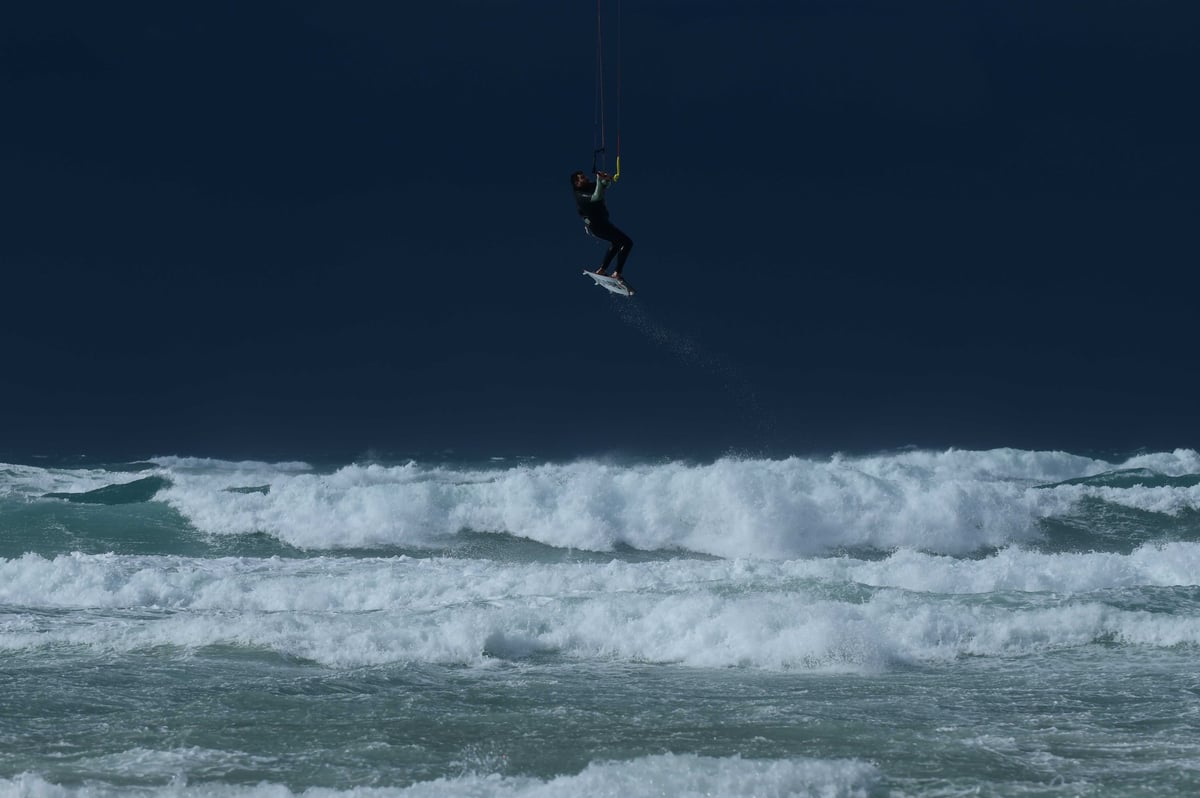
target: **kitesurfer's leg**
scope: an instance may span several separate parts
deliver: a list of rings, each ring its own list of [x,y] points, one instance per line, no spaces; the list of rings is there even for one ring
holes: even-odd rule
[[[624,268],[625,263],[631,251],[633,244],[632,239],[619,229],[612,227],[611,232],[613,236],[610,240],[612,245],[610,251],[617,249],[617,264],[613,276],[620,278]]]
[[[603,233],[605,226],[603,223],[594,223],[585,219],[585,232],[591,237],[607,241],[607,237]],[[607,268],[612,257],[611,252],[611,241],[610,244],[610,250],[606,255],[602,265],[592,270],[592,272],[605,277]]]
[[[594,222],[588,227],[591,234],[596,237],[609,242],[610,246],[605,255],[602,266],[597,270],[598,274],[604,274],[615,257],[617,261],[617,265],[613,275],[619,278],[633,244],[632,240],[624,233],[609,222]]]
[[[606,272],[613,259],[618,253],[618,245],[614,242],[610,242],[610,245],[606,253],[599,273],[602,274]]]

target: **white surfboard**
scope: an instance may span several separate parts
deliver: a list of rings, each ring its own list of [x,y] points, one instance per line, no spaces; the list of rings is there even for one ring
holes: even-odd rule
[[[609,276],[598,274],[592,271],[584,270],[583,273],[593,279],[596,284],[614,293],[626,296],[633,296],[634,292],[633,288],[623,281]]]

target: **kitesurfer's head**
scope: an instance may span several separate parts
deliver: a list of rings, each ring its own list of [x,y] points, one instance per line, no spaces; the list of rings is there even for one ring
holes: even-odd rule
[[[571,184],[573,188],[578,188],[587,183],[587,178],[585,173],[581,171],[576,171],[571,174]]]

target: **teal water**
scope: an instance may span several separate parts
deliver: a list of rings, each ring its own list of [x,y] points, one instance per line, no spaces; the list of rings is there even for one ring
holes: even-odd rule
[[[1200,791],[1200,601],[1197,454],[1183,450],[1110,463],[1065,454],[998,452],[905,453],[853,460],[723,461],[705,464],[356,465],[337,468],[165,459],[131,470],[0,468],[0,795],[1190,795]]]
[[[547,785],[596,761],[626,762],[667,753],[745,761],[821,761],[838,763],[850,789],[873,794],[983,793],[1008,794],[1190,794],[1200,787],[1199,687],[1190,654],[1116,662],[1111,652],[1048,655],[1005,667],[983,660],[859,677],[691,669],[649,664],[585,666],[549,660],[475,671],[449,667],[393,665],[340,671],[217,647],[188,656],[166,651],[102,659],[63,651],[49,664],[18,660],[19,677],[6,679],[2,710],[15,729],[5,729],[0,766],[7,772],[34,772],[51,784],[95,783],[148,789],[165,783],[280,784],[297,793],[314,786],[343,790],[353,785],[409,785],[445,780],[443,794],[455,794],[457,783],[482,776],[528,777]]]

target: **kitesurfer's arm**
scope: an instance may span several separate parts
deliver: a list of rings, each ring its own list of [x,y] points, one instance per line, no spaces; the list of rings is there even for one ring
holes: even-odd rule
[[[596,187],[591,198],[593,202],[601,201],[607,188],[612,183],[611,178],[606,172],[597,172]]]

